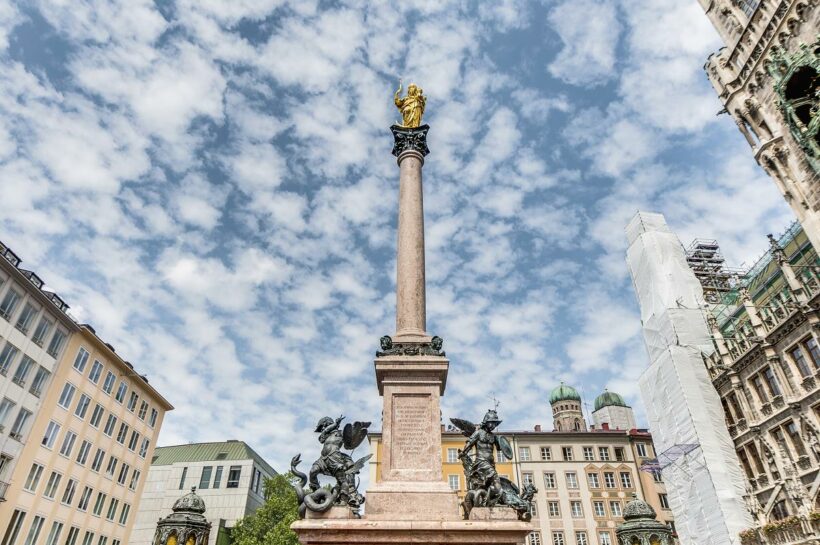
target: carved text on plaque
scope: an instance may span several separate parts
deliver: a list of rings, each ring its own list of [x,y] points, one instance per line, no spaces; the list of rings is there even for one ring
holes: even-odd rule
[[[392,401],[393,417],[391,436],[391,465],[393,469],[408,470],[429,470],[431,462],[432,442],[432,427],[431,396],[426,394],[394,394]]]

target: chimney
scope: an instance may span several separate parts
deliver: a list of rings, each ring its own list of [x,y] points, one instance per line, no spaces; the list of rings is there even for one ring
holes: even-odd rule
[[[534,426],[534,431],[537,432],[541,432],[542,430],[541,426],[542,425],[538,424]]]
[[[442,433],[445,432],[445,425],[443,424],[441,424],[441,431]]]
[[[601,425],[603,430],[609,430],[609,423],[602,423]]]

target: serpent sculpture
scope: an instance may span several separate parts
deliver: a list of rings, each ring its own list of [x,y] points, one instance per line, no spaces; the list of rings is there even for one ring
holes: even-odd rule
[[[365,499],[358,491],[357,475],[372,455],[367,455],[355,461],[341,449],[354,450],[366,437],[370,422],[355,422],[346,424],[342,430],[341,426],[344,416],[334,419],[325,416],[319,420],[315,430],[319,434],[319,441],[322,445],[321,456],[313,464],[307,476],[296,468],[301,461],[301,455],[297,454],[291,461],[291,470],[298,482],[291,482],[299,501],[299,517],[304,518],[308,510],[320,513],[325,512],[335,505],[348,507],[356,516]],[[321,474],[335,479],[335,483],[330,489],[320,487],[319,478]],[[309,491],[304,490],[306,484]]]
[[[308,507],[311,511],[318,512],[324,512],[330,509],[335,503],[338,498],[339,492],[338,486],[330,490],[324,488],[308,493],[305,489],[308,480],[308,476],[297,469],[298,464],[302,462],[300,454],[293,457],[291,461],[291,472],[297,479],[299,483],[291,483],[296,492],[299,505],[298,512],[299,518],[304,518]]]

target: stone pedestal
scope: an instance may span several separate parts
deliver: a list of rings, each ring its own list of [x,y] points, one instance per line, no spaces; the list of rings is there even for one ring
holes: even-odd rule
[[[382,433],[383,445],[379,482],[372,484],[366,495],[367,499],[366,510],[368,518],[397,520],[405,513],[412,513],[426,520],[450,520],[458,518],[459,510],[457,494],[443,481],[441,459],[440,396],[444,392],[449,363],[444,356],[384,356],[375,361],[376,378],[379,391],[384,400]]]

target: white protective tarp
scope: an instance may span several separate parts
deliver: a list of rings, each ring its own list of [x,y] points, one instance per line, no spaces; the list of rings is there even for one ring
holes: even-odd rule
[[[684,250],[677,237],[669,229],[662,215],[639,212],[626,228],[629,243],[627,260],[640,307],[644,336],[651,363],[641,376],[639,383],[657,453],[661,454],[683,445],[700,445],[689,453],[678,457],[664,468],[663,474],[681,545],[726,545],[739,543],[739,532],[753,525],[743,501],[744,480],[732,441],[727,430],[721,403],[703,362],[702,353],[711,353],[713,347],[705,320],[699,306],[702,301],[702,288],[686,262]]]

